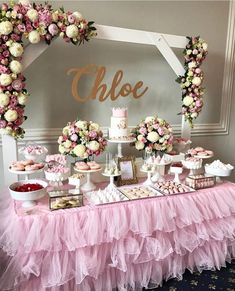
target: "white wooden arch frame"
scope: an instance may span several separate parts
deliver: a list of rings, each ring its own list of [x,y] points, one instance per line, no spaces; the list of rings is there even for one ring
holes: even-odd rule
[[[184,75],[185,71],[183,66],[171,48],[185,48],[188,42],[187,38],[185,36],[181,36],[151,32],[139,30],[128,29],[124,28],[101,25],[96,25],[97,31],[97,39],[125,42],[132,43],[149,45],[156,46],[177,76]],[[8,169],[9,165],[13,160],[17,160],[18,153],[17,146],[17,141],[11,137],[3,134],[2,139],[3,167],[4,171],[4,180],[5,184],[9,184],[16,180],[13,174],[9,173]],[[25,69],[43,53],[49,46],[42,42],[36,45],[28,45],[25,50],[23,61],[23,68]],[[191,133],[189,127],[182,116],[181,137],[189,138]]]

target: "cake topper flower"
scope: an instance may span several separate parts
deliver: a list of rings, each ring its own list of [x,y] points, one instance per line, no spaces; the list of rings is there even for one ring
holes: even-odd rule
[[[61,8],[55,10],[48,3],[44,4],[39,4],[31,3],[26,0],[22,0],[18,3],[10,2],[1,4],[0,9],[0,134],[8,134],[16,138],[24,137],[24,130],[21,126],[26,119],[24,112],[25,105],[28,99],[29,94],[25,87],[25,83],[26,79],[22,73],[22,65],[21,63],[24,51],[23,38],[26,38],[32,44],[36,44],[41,41],[45,41],[49,45],[54,38],[61,37],[67,42],[79,45],[89,40],[96,35],[96,28],[93,26],[94,22],[87,22],[79,11],[73,12],[66,12]]]

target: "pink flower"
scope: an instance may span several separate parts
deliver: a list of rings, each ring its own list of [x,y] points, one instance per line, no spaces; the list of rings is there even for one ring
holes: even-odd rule
[[[50,11],[46,10],[42,10],[44,11],[39,11],[39,23],[44,25],[47,26],[51,24],[52,20],[52,19]]]
[[[201,107],[203,105],[201,100],[197,100],[195,104],[197,108],[198,107]]]
[[[159,127],[158,130],[159,135],[163,136],[165,132],[164,129],[165,128]]]
[[[0,107],[0,114],[6,113],[5,112],[5,108],[4,107]]]
[[[8,9],[8,5],[5,3],[3,3],[1,7],[1,8],[3,11],[7,11]]]
[[[9,62],[7,58],[1,60],[1,64],[6,65],[8,65]]]
[[[23,84],[21,80],[19,79],[17,79],[12,82],[12,87],[17,91],[21,91],[23,88]]]
[[[70,141],[76,142],[78,138],[77,134],[73,133],[75,134],[72,134],[70,138],[72,140]]]
[[[26,30],[27,32],[31,32],[33,29],[32,25],[31,24],[27,24],[26,26]]]
[[[21,37],[18,35],[14,33],[14,34],[11,35],[11,39],[17,42],[18,41],[20,41]]]
[[[24,24],[19,24],[17,27],[20,32],[25,32],[26,30],[26,28]]]
[[[157,123],[153,124],[153,128],[156,129],[160,128],[159,127],[159,125],[160,124]]]
[[[59,31],[58,26],[57,25],[53,23],[54,24],[50,24],[50,26],[48,28],[49,33],[53,36],[57,35]]]
[[[97,132],[93,131],[90,131],[88,135],[89,135],[90,138],[95,139],[97,136]]]
[[[16,126],[20,126],[24,121],[24,118],[22,117],[20,118],[19,118],[14,122]]]
[[[0,128],[5,128],[7,126],[7,122],[5,120],[1,120],[0,118]]]
[[[2,65],[0,65],[0,74],[2,74],[8,72],[8,68]]]
[[[143,135],[147,133],[147,131],[145,127],[141,127],[139,130],[139,132]]]
[[[8,50],[6,50],[3,52],[3,56],[6,58],[8,58],[10,54]]]
[[[71,14],[69,15],[68,16],[68,21],[71,25],[72,24],[75,22],[75,17]]]

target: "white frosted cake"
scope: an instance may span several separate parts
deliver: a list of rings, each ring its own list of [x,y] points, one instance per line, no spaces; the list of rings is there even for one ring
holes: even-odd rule
[[[109,130],[109,138],[112,139],[125,139],[129,137],[128,120],[128,113],[127,108],[113,108],[112,110],[111,123],[111,127]]]

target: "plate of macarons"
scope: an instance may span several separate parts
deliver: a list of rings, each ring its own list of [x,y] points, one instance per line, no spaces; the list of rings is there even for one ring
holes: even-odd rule
[[[195,147],[197,148],[192,148],[188,151],[188,155],[189,153],[190,155],[200,159],[207,159],[213,157],[214,155],[213,151],[204,149],[203,147]]]
[[[9,167],[9,171],[12,173],[20,175],[20,174],[24,174],[24,175],[33,173],[38,172],[43,170],[44,166],[44,164],[42,163],[37,163],[32,160],[23,160],[21,161],[16,161],[12,162],[10,166]]]
[[[98,171],[102,169],[100,165],[99,163],[98,165],[98,163],[94,161],[87,162],[81,161],[83,162],[76,162],[75,165],[74,169],[77,171],[82,172],[94,172]]]

